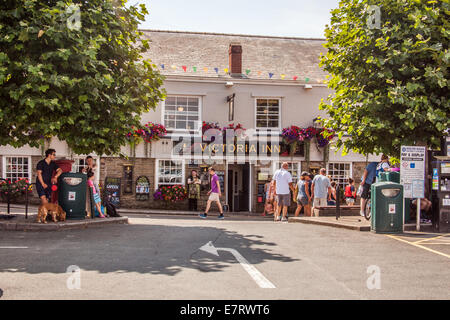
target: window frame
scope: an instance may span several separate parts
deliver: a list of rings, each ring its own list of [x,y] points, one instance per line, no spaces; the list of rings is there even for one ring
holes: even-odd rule
[[[32,182],[32,160],[31,156],[15,155],[5,155],[3,156],[2,157],[2,178],[4,179],[8,179],[7,176],[7,158],[26,158],[28,161],[28,168],[27,175],[28,173],[28,178],[27,178],[30,183]],[[20,177],[23,178],[25,177]]]
[[[282,106],[282,98],[280,97],[255,97],[254,100],[254,128],[259,132],[281,131],[281,126]],[[278,126],[276,127],[257,127],[257,118],[258,100],[278,100]]]
[[[332,162],[328,162],[326,167],[327,171],[327,175],[331,175],[333,179],[335,175],[331,174],[330,173],[330,165],[339,164],[339,165],[343,164],[344,165],[348,164],[349,166],[349,175],[345,177],[344,176],[344,184],[343,186],[339,185],[339,181],[335,180],[332,181],[336,181],[337,185],[341,186],[339,187],[344,189],[347,184],[347,181],[345,181],[346,180],[349,178],[352,178],[353,174],[353,169],[352,162],[344,162],[334,161]],[[339,169],[338,169],[339,171],[341,170]],[[344,170],[345,172],[345,169]]]
[[[155,181],[154,190],[156,191],[160,186],[169,185],[181,185],[185,186],[186,171],[185,164],[185,159],[179,159],[161,158],[157,158],[155,162]],[[160,161],[167,161],[180,162],[181,164],[182,174],[181,179],[181,183],[160,183],[159,180],[160,175],[159,174],[160,165]]]
[[[161,122],[165,127],[170,137],[170,133],[197,133],[201,132],[202,126],[203,121],[202,121],[203,99],[202,100],[203,97],[199,95],[190,95],[172,94],[168,94],[166,98],[162,103],[161,108],[162,108],[161,117]],[[183,129],[169,128],[166,124],[165,118],[166,106],[166,99],[171,97],[180,98],[197,98],[198,100],[198,128],[190,130],[188,129]]]

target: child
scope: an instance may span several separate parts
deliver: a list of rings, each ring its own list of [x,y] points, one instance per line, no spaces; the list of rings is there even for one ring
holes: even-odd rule
[[[353,206],[355,202],[356,198],[356,190],[354,184],[354,180],[351,178],[349,178],[348,181],[349,184],[345,187],[345,199],[348,206]]]
[[[94,172],[91,170],[90,169],[87,173],[88,182],[87,180],[88,186],[92,188],[94,200],[95,204],[100,216],[100,218],[105,218],[101,210],[101,201],[100,196],[95,187],[94,182]]]

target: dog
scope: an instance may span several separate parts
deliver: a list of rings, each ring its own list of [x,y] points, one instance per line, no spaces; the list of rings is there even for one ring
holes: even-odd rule
[[[52,203],[47,203],[47,204],[40,205],[38,210],[37,221],[35,222],[42,223],[47,223],[46,220],[48,213],[51,215],[53,222],[57,223],[57,218],[61,221],[65,221],[66,219],[66,212],[59,205]]]

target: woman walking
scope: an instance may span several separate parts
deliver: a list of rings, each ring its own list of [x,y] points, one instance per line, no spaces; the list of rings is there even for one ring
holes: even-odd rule
[[[201,181],[196,170],[192,170],[187,182],[188,186],[188,195],[189,207],[189,211],[197,211],[197,207],[198,201],[200,198],[200,189]]]
[[[309,185],[310,183],[310,177],[308,173],[306,172],[302,172],[301,176],[298,182],[297,183],[296,190],[294,193],[295,199],[297,203],[297,208],[295,212],[295,217],[298,217],[303,206],[304,209],[304,215],[306,216],[310,216],[310,209],[311,197]]]

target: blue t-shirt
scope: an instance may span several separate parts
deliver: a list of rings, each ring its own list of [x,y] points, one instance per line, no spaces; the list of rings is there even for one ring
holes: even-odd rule
[[[378,163],[376,162],[370,162],[365,168],[368,172],[365,182],[366,184],[370,185],[373,183],[376,176],[376,170]],[[362,182],[362,177],[361,180]]]

